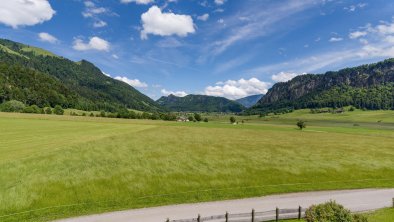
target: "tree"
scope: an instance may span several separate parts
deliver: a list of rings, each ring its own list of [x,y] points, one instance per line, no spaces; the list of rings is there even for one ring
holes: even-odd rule
[[[208,122],[208,118],[205,117],[203,121],[206,122]]]
[[[304,128],[306,128],[306,122],[302,120],[299,120],[297,123],[297,127],[301,130]]]
[[[15,100],[11,100],[11,101],[4,102],[4,103],[0,105],[0,111],[5,112],[22,112],[25,107],[25,104],[19,101]]]
[[[236,121],[236,118],[232,116],[230,117],[230,121],[233,125]]]
[[[89,116],[92,117],[94,117],[94,114],[91,112]]]
[[[192,116],[188,116],[188,120],[190,121],[194,121],[194,117]]]
[[[45,110],[45,113],[48,114],[52,114],[52,109],[49,107],[48,106]]]
[[[196,113],[194,113],[194,119],[199,122],[203,119],[202,118],[200,114]]]
[[[63,115],[64,114],[64,110],[63,109],[60,105],[56,105],[53,110],[53,113],[57,115]]]
[[[106,117],[106,115],[105,111],[102,110],[100,113],[101,118],[102,117]]]

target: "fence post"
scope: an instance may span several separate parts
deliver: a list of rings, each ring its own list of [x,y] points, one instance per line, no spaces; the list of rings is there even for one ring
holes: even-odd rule
[[[229,218],[229,216],[228,212],[226,212],[225,217],[225,222],[228,222]]]
[[[197,220],[197,222],[201,222],[201,218],[199,213],[198,215]]]
[[[250,221],[254,222],[255,220],[254,221],[255,217],[255,211],[256,210],[252,209],[252,220]]]
[[[302,210],[301,206],[299,206],[298,213],[298,220],[300,220],[302,215],[300,214],[302,214]]]
[[[279,209],[277,206],[276,211],[276,222],[280,221],[279,220]]]

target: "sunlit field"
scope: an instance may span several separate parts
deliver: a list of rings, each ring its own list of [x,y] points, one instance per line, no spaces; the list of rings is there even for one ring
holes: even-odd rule
[[[276,193],[318,190],[382,187],[394,187],[394,111],[358,111],[341,114],[310,114],[306,109],[283,115],[273,115],[265,117],[236,117],[239,125],[231,125],[228,120],[229,116],[208,115],[209,123],[151,121],[147,120],[129,120],[74,116],[37,115],[0,113],[0,221],[42,221],[108,211],[181,203],[240,198],[266,195]],[[307,128],[299,131],[295,124],[298,119],[307,120]]]

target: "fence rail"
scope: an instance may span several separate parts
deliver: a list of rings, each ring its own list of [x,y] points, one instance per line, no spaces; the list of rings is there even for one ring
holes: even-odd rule
[[[299,219],[305,218],[305,213],[306,209],[299,206],[298,208],[290,209],[281,209],[277,208],[274,210],[267,211],[257,212],[253,209],[250,213],[240,213],[230,214],[227,212],[224,214],[211,216],[201,217],[199,214],[198,217],[189,219],[173,220],[167,219],[166,222],[263,222],[274,221],[278,222],[279,220],[288,219]],[[394,198],[392,198],[392,206],[394,209]]]
[[[166,222],[225,222],[257,222],[274,221],[278,221],[284,219],[300,219],[305,217],[305,210],[301,206],[293,209],[281,209],[277,208],[274,210],[257,212],[254,210],[248,213],[243,213],[229,214],[227,211],[225,214],[217,215],[202,217],[199,215],[195,218],[177,220],[173,220],[167,219]]]

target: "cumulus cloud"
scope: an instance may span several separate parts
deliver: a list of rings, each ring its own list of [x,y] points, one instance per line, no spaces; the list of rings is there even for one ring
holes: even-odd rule
[[[150,34],[164,36],[179,35],[177,36],[184,37],[190,33],[194,33],[195,31],[193,20],[191,16],[187,15],[183,15],[171,13],[163,13],[160,8],[156,6],[152,6],[149,10],[141,15],[141,19],[143,28],[141,32],[141,39],[147,39],[149,33]]]
[[[99,21],[95,21],[93,24],[93,27],[98,28],[104,27],[107,26],[107,23],[101,20],[97,20]]]
[[[18,26],[30,26],[42,23],[51,19],[56,12],[52,8],[50,4],[47,0],[2,0],[0,10],[0,23],[10,26],[14,28],[18,28]]]
[[[209,18],[209,14],[206,13],[202,15],[197,17],[197,19],[203,21],[207,21]]]
[[[171,94],[179,97],[183,97],[188,95],[189,94],[184,91],[169,91],[165,89],[162,89],[161,92],[163,95],[167,96]]]
[[[131,86],[141,88],[145,88],[149,86],[144,82],[139,81],[141,80],[135,79],[130,79],[126,77],[116,76],[114,79],[122,81],[130,85]]]
[[[149,4],[154,2],[154,0],[122,0],[119,2],[127,4],[128,3],[135,2],[137,4],[145,4],[143,5]]]
[[[109,42],[105,40],[95,36],[95,37],[90,38],[89,42],[86,42],[86,43],[81,39],[78,38],[74,40],[73,47],[75,50],[82,51],[94,50],[101,51],[109,51],[110,45],[110,43]]]
[[[349,38],[352,39],[356,39],[367,35],[367,32],[365,31],[354,31],[356,32],[352,32],[349,34]]]
[[[329,42],[338,42],[343,41],[343,38],[339,37],[331,37],[329,40]]]
[[[216,86],[209,86],[205,88],[205,95],[218,96],[225,97],[231,99],[237,99],[248,96],[258,94],[265,94],[268,90],[272,83],[267,82],[263,82],[256,78],[252,78],[248,80],[242,78],[239,80],[230,80],[223,82],[219,82],[214,85]]]
[[[49,33],[42,32],[38,34],[40,40],[46,42],[53,43],[51,44],[56,43],[58,42],[58,39],[55,37],[49,34]]]
[[[278,82],[286,82],[290,80],[299,75],[300,74],[288,72],[280,72],[280,73],[272,75],[271,78],[273,81]]]

